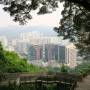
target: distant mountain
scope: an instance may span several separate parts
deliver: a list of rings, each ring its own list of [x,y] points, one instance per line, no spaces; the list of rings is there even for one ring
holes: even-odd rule
[[[58,33],[54,32],[53,27],[46,27],[42,26],[44,27],[40,26],[42,27],[37,26],[33,27],[29,26],[31,27],[24,27],[26,26],[19,27],[15,26],[17,27],[14,26],[10,26],[12,27],[4,27],[0,28],[0,36],[3,36],[1,35],[6,36],[9,38],[14,38],[18,37],[20,33],[25,32],[30,32],[35,31],[43,33],[44,35],[53,36],[51,35],[56,36],[57,34]]]

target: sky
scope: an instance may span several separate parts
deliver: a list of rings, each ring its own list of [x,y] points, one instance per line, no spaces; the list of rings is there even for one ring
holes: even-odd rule
[[[13,30],[17,30],[18,26],[20,30],[21,29],[24,28],[22,29],[26,28],[25,29],[28,27],[29,28],[33,28],[31,27],[35,28],[36,31],[38,31],[40,30],[36,28],[39,27],[40,29],[40,26],[42,30],[43,28],[42,32],[46,32],[44,31],[47,30],[47,33],[49,29],[46,28],[50,28],[50,30],[54,28],[52,27],[58,26],[61,18],[62,16],[61,17],[61,12],[63,8],[63,5],[62,4],[58,5],[60,6],[58,9],[51,14],[39,15],[35,14],[35,12],[32,13],[33,19],[28,21],[27,25],[21,26],[17,23],[12,20],[13,18],[9,16],[9,13],[3,11],[2,7],[4,6],[2,5],[0,5],[0,31],[4,30],[8,30],[6,31],[10,30],[10,27],[12,29],[16,27],[17,28]],[[53,33],[53,30],[52,31]]]

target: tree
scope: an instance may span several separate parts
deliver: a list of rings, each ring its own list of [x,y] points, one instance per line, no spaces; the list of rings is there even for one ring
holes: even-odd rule
[[[61,72],[64,73],[68,73],[69,69],[69,67],[68,67],[63,64],[61,67]]]
[[[74,5],[76,4],[66,1],[68,2],[64,2],[64,10],[62,12],[62,16],[63,16],[60,22],[60,26],[57,28],[56,26],[55,30],[58,34],[63,36],[65,38],[63,39],[68,39],[68,38],[76,45],[79,50],[79,55],[82,55],[85,59],[89,59],[90,57],[90,39],[89,41],[90,37],[90,12],[82,7],[83,6]]]
[[[13,19],[15,22],[19,22],[20,24],[24,24],[28,21],[26,20],[32,19],[31,12],[33,10],[37,10],[35,9],[40,8],[38,12],[37,13],[37,14],[41,14],[50,13],[51,11],[48,10],[50,9],[51,10],[52,8],[52,12],[56,7],[58,7],[58,0],[14,0],[10,2],[7,2],[5,8],[4,6],[4,10],[10,13],[10,17],[11,16],[15,18]]]
[[[66,1],[72,2],[76,4],[78,4],[82,6],[86,9],[90,11],[90,0],[68,0]]]

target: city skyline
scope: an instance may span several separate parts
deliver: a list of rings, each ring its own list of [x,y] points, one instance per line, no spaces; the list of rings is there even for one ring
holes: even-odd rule
[[[57,34],[53,29],[53,27],[40,26],[42,27],[37,26],[33,27],[35,26],[31,27],[18,27],[13,26],[9,27],[0,27],[0,36],[5,36],[10,39],[11,38],[17,38],[18,37],[20,33],[27,32],[40,32],[44,34],[45,35],[53,36],[57,36]]]
[[[45,61],[49,62],[53,60],[55,60],[57,62],[65,64],[71,67],[75,67],[76,66],[77,52],[76,48],[75,48],[74,44],[70,43],[69,40],[63,40],[61,36],[61,38],[56,36],[46,36],[44,35],[40,32],[22,32],[24,33],[20,33],[19,37],[16,39],[9,40],[4,36],[0,36],[0,40],[2,43],[5,50],[9,51],[13,51],[17,53],[18,53],[18,55],[22,58],[27,58],[30,63],[33,61],[36,63],[36,61],[43,61],[41,62]]]

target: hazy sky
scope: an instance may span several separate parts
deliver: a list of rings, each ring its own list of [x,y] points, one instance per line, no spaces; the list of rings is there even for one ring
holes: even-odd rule
[[[60,20],[61,16],[61,14],[60,14],[63,7],[61,3],[60,6],[60,7],[61,8],[57,9],[58,10],[52,13],[53,14],[39,15],[33,14],[33,19],[29,21],[29,23],[24,27],[29,26],[53,26],[51,27],[57,26]],[[4,6],[0,5],[0,27],[14,26],[18,26],[18,23],[12,21],[12,19],[9,15],[9,13],[3,11],[2,8]]]

